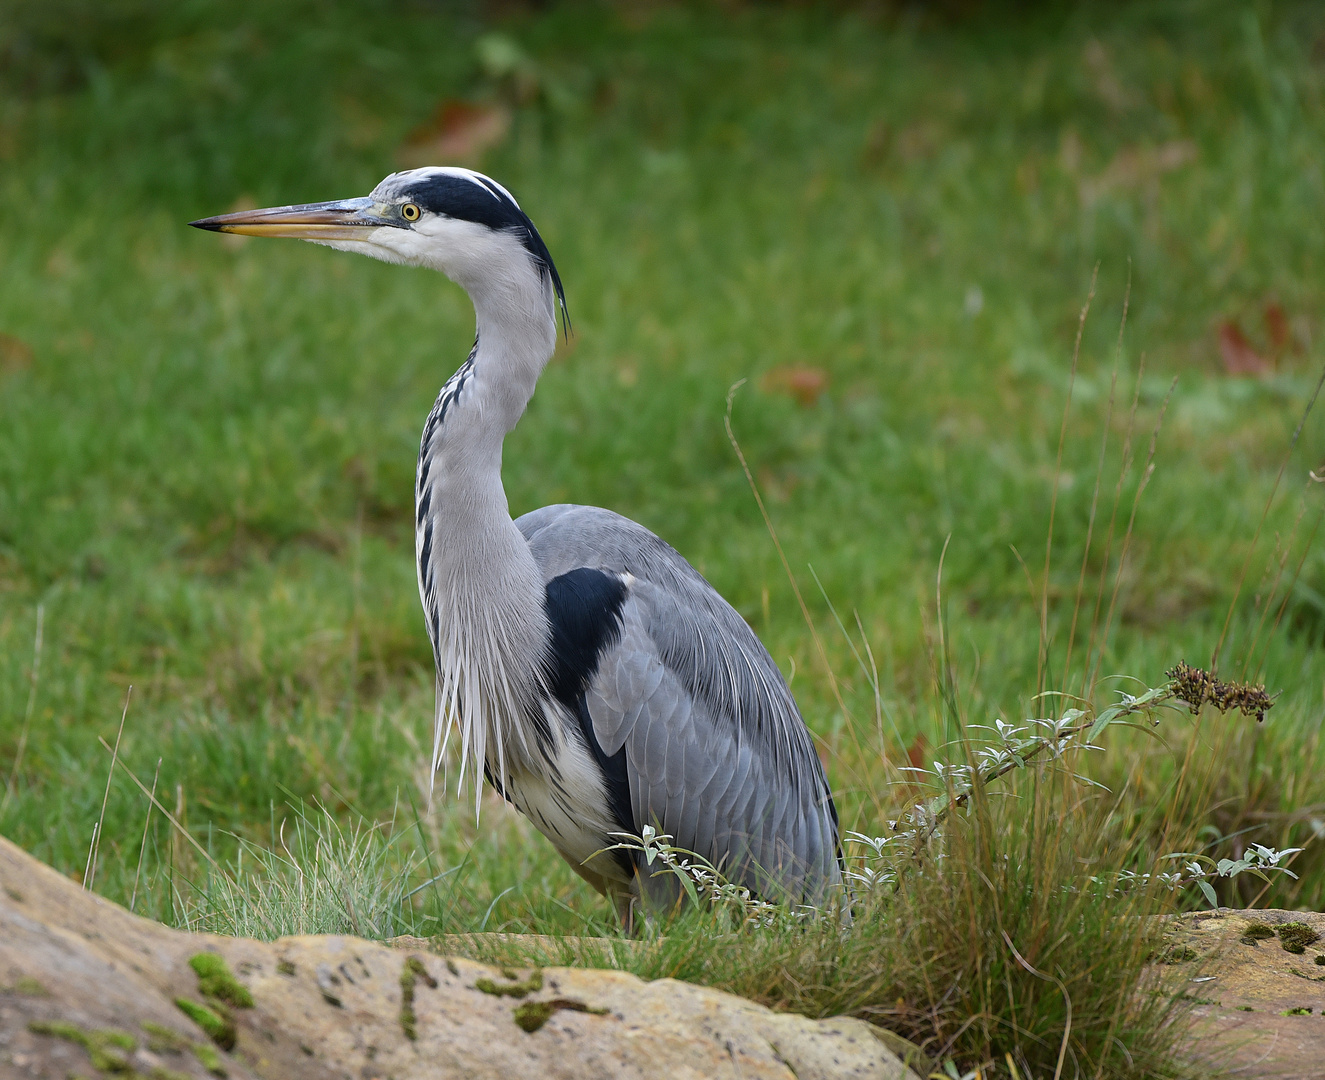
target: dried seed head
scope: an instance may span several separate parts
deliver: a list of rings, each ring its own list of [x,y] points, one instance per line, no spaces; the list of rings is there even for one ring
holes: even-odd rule
[[[1197,713],[1204,704],[1211,704],[1222,713],[1237,709],[1247,716],[1255,716],[1258,721],[1263,721],[1265,713],[1273,706],[1274,700],[1261,684],[1254,685],[1238,682],[1221,680],[1206,670],[1189,666],[1182,660],[1165,673],[1172,681],[1173,695],[1188,704],[1193,714]]]

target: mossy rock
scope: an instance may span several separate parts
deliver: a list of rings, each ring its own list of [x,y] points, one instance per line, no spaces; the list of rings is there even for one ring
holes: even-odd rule
[[[1304,922],[1288,922],[1280,925],[1277,929],[1282,948],[1289,953],[1298,954],[1303,954],[1307,946],[1312,944],[1320,939],[1320,934]]]

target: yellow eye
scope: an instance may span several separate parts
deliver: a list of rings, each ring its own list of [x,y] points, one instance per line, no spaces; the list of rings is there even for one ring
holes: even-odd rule
[[[401,208],[402,217],[407,221],[412,222],[419,220],[421,213],[420,208],[416,205],[412,203],[406,203]]]

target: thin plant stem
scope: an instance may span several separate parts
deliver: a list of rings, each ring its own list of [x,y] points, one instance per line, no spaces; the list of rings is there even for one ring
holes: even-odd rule
[[[14,762],[12,766],[3,801],[0,801],[0,820],[2,820],[14,793],[16,782],[24,756],[39,686],[43,643],[44,605],[39,603],[36,612],[36,626],[34,638],[33,663],[30,673],[30,688]]]
[[[161,764],[163,759],[159,757],[156,766],[151,790],[149,794],[149,801],[135,874],[134,882],[129,909],[130,913],[134,911],[150,823]]]
[[[1020,966],[1033,975],[1046,981],[1051,981],[1057,985],[1063,997],[1065,1005],[1065,1024],[1056,1066],[1052,1080],[1060,1080],[1064,1066],[1072,1028],[1073,1011],[1071,998],[1064,983],[1055,976],[1036,970],[1019,952],[1006,930],[1001,930],[1002,935],[1009,949]]]
[[[110,791],[118,758],[118,752],[133,688],[130,684],[127,689],[120,723],[118,729],[101,808],[97,824],[94,830],[93,841],[89,851],[88,866],[85,872],[83,883],[84,889],[91,889],[95,878],[96,866],[100,840],[104,827],[104,819]]]
[[[1078,579],[1075,591],[1073,609],[1063,664],[1063,672],[1060,684],[1065,691],[1067,687],[1076,634],[1084,591],[1084,587],[1096,520],[1103,471],[1116,392],[1117,374],[1116,368],[1112,375],[1105,420],[1089,514]]]
[[[1124,337],[1130,301],[1131,269],[1129,260],[1129,272],[1115,354],[1115,361],[1112,374],[1096,472],[1079,575],[1075,592],[1072,617],[1066,646],[1061,687],[1067,690],[1072,655],[1084,589],[1084,585],[1097,513],[1102,477],[1114,409],[1118,370],[1121,361]]]
[[[1087,300],[1081,309],[1075,341],[1066,397],[1063,408],[1052,489],[1049,519],[1046,537],[1045,557],[1041,588],[1039,652],[1037,662],[1037,695],[1043,691],[1048,658],[1048,591],[1056,508],[1061,476],[1063,453],[1084,328],[1095,293],[1099,264],[1097,263],[1093,271]]]
[[[1106,580],[1111,559],[1113,543],[1123,487],[1132,465],[1132,443],[1146,363],[1146,354],[1142,352],[1139,359],[1132,402],[1125,431],[1122,459],[1114,492],[1109,524],[1106,536],[1090,625],[1090,631],[1080,696],[1086,699],[1093,691],[1092,667],[1099,624],[1100,611],[1106,588]]]
[[[731,420],[735,394],[747,380],[741,379],[730,387],[727,395],[724,425],[728,439],[734,450],[794,594],[819,656],[824,665],[833,695],[845,717],[850,718],[851,714],[846,705],[825,648],[796,580],[741,447],[734,433]]]
[[[1089,684],[1094,684],[1107,644],[1131,541],[1136,517],[1141,498],[1154,471],[1154,459],[1158,437],[1177,381],[1175,375],[1160,407],[1159,415],[1152,433],[1146,460],[1133,501],[1127,526],[1124,533],[1118,568],[1116,572],[1103,632],[1099,640],[1099,648]]]
[[[871,676],[863,661],[837,610],[812,565],[806,565],[828,608],[830,613],[847,642],[849,648],[866,678]],[[855,747],[862,761],[867,760],[867,754],[855,724],[848,724]],[[848,715],[844,709],[844,717]]]
[[[196,849],[218,874],[224,877],[228,876],[212,856],[180,823],[177,818],[160,803],[153,792],[149,790],[129,767],[121,763],[122,769],[149,800],[150,804],[163,814],[176,831]],[[102,737],[97,738],[105,750],[112,752],[112,746]]]
[[[1274,570],[1273,579],[1263,597],[1257,597],[1257,605],[1260,609],[1260,615],[1250,645],[1245,653],[1239,679],[1244,682],[1252,660],[1259,647],[1262,633],[1271,607],[1278,593],[1279,587],[1300,526],[1308,508],[1304,500],[1299,509],[1286,541],[1276,534],[1275,550],[1267,564],[1267,577],[1270,570]]]
[[[1285,589],[1275,620],[1267,637],[1262,655],[1253,672],[1252,679],[1258,679],[1268,657],[1271,642],[1274,638],[1300,576],[1307,557],[1314,549],[1315,541],[1325,514],[1325,506],[1317,513],[1315,522],[1298,561],[1291,579]]]
[[[962,724],[959,705],[952,677],[942,595],[942,576],[946,555],[951,539],[951,532],[945,538],[938,565],[936,579],[936,612],[939,643],[939,688],[940,698],[957,729],[956,735],[960,737]]]
[[[900,743],[901,733],[891,710],[885,707],[881,691],[877,662],[858,611],[853,611],[854,617],[869,664],[869,672],[872,690],[874,695],[875,715],[880,747],[880,756],[885,768],[891,769],[891,763],[887,757],[883,727],[884,715],[887,711],[889,722]]]
[[[1239,575],[1233,596],[1230,602],[1219,638],[1212,654],[1208,670],[1217,674],[1219,657],[1226,640],[1249,566],[1274,499],[1287,466],[1309,416],[1325,383],[1325,365],[1291,439],[1265,504]]]

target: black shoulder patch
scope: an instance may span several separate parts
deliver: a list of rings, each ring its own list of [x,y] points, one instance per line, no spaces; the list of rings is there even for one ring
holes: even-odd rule
[[[619,578],[592,568],[579,568],[552,579],[546,586],[545,608],[552,630],[547,683],[554,696],[577,718],[583,739],[603,774],[610,809],[623,831],[638,832],[633,817],[624,746],[614,755],[608,756],[594,734],[585,694],[604,654],[621,636],[621,609],[628,591]]]
[[[590,568],[579,568],[550,580],[546,585],[545,610],[551,626],[551,655],[549,659],[549,689],[562,704],[573,710],[596,672],[603,653],[619,639],[621,631],[620,611],[628,590],[618,577]]]

